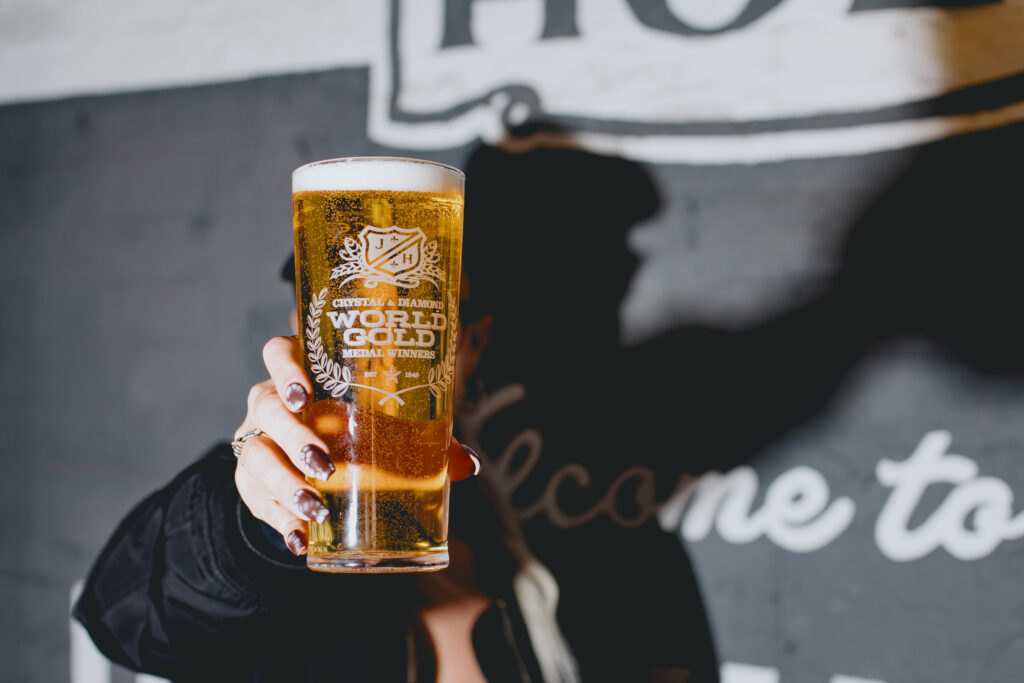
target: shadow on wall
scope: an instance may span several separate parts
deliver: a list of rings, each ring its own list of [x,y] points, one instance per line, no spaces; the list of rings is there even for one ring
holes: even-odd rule
[[[648,448],[707,455],[709,459],[685,463],[693,473],[735,466],[820,412],[847,372],[876,346],[904,336],[932,341],[962,363],[988,374],[1017,374],[1024,371],[1024,330],[1017,313],[1024,272],[1019,263],[1024,247],[1019,205],[1018,150],[1024,149],[1024,123],[949,140],[923,148],[903,173],[848,230],[837,272],[822,296],[758,325],[741,330],[687,325],[635,346],[622,346],[617,313],[637,264],[625,245],[627,229],[658,211],[659,197],[652,181],[639,164],[565,148],[510,154],[483,147],[470,157],[465,259],[474,284],[474,299],[492,308],[496,321],[480,374],[492,381],[522,376],[527,384],[563,387],[530,397],[565,421],[598,428],[601,424],[643,425],[643,434],[631,433],[629,451]],[[616,439],[615,433],[600,433],[601,443]],[[680,462],[661,463],[677,471]]]
[[[688,325],[636,346],[622,346],[617,313],[637,264],[626,246],[627,229],[658,211],[659,193],[640,165],[571,149],[540,149],[514,155],[486,146],[473,153],[466,167],[469,180],[464,260],[473,285],[473,299],[495,312],[491,341],[479,373],[489,390],[514,382],[524,384],[528,398],[489,425],[483,445],[508,444],[524,425],[543,435],[543,456],[515,493],[526,503],[540,499],[553,476],[568,465],[582,462],[588,475],[560,485],[559,502],[569,515],[585,513],[595,496],[631,466],[645,466],[655,472],[655,497],[665,499],[684,469],[692,473],[731,469],[822,412],[848,372],[877,346],[905,336],[930,340],[962,363],[982,372],[1004,375],[1024,372],[1024,328],[1017,319],[1024,274],[1018,263],[1024,244],[1018,205],[1018,150],[1024,149],[1024,124],[944,141],[921,150],[903,174],[849,228],[836,274],[820,297],[755,326],[740,330]],[[680,544],[649,521],[636,529],[624,529],[599,518],[569,530],[549,530],[536,516],[522,525],[532,547],[564,586],[559,618],[587,673],[588,662],[602,662],[601,650],[618,646],[668,652],[698,680],[716,680],[718,668],[700,593],[690,564]],[[636,567],[603,567],[581,577],[581,556],[566,558],[565,547],[613,549],[617,557],[644,558]],[[594,604],[600,607],[618,635],[595,636]],[[638,489],[619,493],[622,508],[646,494]],[[665,624],[624,634],[622,624]],[[608,593],[608,585],[623,586],[621,599]],[[641,614],[626,603],[646,605]]]

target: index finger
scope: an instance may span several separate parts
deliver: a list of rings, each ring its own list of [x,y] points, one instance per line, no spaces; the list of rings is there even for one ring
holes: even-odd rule
[[[289,410],[296,412],[303,410],[308,404],[313,390],[312,385],[303,368],[301,357],[302,351],[299,340],[294,337],[277,336],[268,341],[263,350],[264,361],[278,394]]]

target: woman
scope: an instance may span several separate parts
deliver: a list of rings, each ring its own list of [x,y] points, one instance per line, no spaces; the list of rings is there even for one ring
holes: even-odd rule
[[[692,683],[717,681],[717,663],[696,579],[681,544],[649,518],[621,525],[593,512],[597,494],[638,464],[678,477],[679,416],[652,420],[649,401],[616,400],[615,396],[660,395],[661,373],[622,372],[676,354],[622,351],[616,313],[636,264],[625,244],[628,229],[658,210],[657,188],[637,164],[572,150],[540,150],[516,155],[483,146],[469,158],[464,265],[487,264],[474,272],[472,298],[463,288],[456,396],[489,346],[479,377],[497,393],[511,386],[524,399],[489,418],[487,429],[472,437],[494,456],[497,496],[488,496],[490,477],[468,478],[454,488],[451,511],[450,569],[423,575],[324,575],[304,570],[304,519],[323,513],[302,476],[326,476],[325,444],[295,420],[312,388],[300,367],[295,340],[274,339],[264,352],[270,379],[252,388],[247,417],[236,433],[267,432],[246,438],[237,462],[226,444],[215,449],[131,513],[98,560],[75,612],[108,657],[132,667],[183,680],[270,681],[368,680],[665,681]],[[559,526],[539,513],[539,502],[558,507],[582,522]],[[472,469],[458,445],[452,454],[453,478]],[[490,344],[492,316],[473,309],[485,301],[498,326]],[[532,445],[526,468],[514,444]],[[487,413],[495,403],[484,399],[474,412]]]

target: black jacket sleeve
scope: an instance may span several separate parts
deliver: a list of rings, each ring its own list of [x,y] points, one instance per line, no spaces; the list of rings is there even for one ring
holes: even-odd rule
[[[169,485],[149,496],[130,512],[99,555],[72,614],[85,627],[101,651],[112,660],[130,668],[172,678],[192,670],[200,662],[225,655],[224,644],[245,642],[245,631],[290,599],[285,590],[297,573],[304,573],[304,559],[291,556],[282,545],[276,546],[241,502],[233,481],[234,459],[228,445],[218,446],[177,476]]]

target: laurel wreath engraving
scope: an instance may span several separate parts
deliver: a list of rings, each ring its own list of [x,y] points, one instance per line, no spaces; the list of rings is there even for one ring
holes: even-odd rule
[[[311,370],[317,382],[321,384],[325,390],[330,392],[331,398],[339,398],[347,392],[352,383],[352,373],[350,368],[339,364],[327,357],[323,347],[319,329],[319,322],[322,310],[326,303],[327,288],[323,288],[318,295],[311,297],[307,319],[306,332],[306,342]]]
[[[449,330],[448,343],[445,355],[437,365],[432,367],[428,375],[428,388],[435,397],[440,397],[447,389],[454,375],[457,344],[457,332],[456,301],[454,292],[448,291],[448,303],[449,317],[448,326]]]
[[[428,374],[427,383],[392,392],[377,387],[354,383],[351,369],[330,359],[324,350],[320,332],[320,319],[325,306],[328,289],[326,287],[311,297],[305,328],[307,353],[311,371],[316,381],[334,398],[341,398],[352,387],[364,388],[385,395],[378,403],[382,405],[393,398],[400,405],[405,405],[400,395],[414,390],[426,388],[436,397],[441,397],[450,385],[454,377],[457,343],[457,301],[453,292],[448,292],[448,341],[444,356],[433,366]]]
[[[367,288],[375,288],[379,283],[391,284],[403,287],[415,287],[425,280],[437,287],[445,281],[445,273],[438,265],[440,257],[437,241],[433,240],[426,244],[421,255],[420,264],[412,271],[392,276],[374,269],[365,261],[365,245],[351,237],[346,237],[343,242],[343,246],[338,252],[343,262],[332,270],[330,279],[344,278],[338,285],[342,285],[357,278],[363,278]]]

